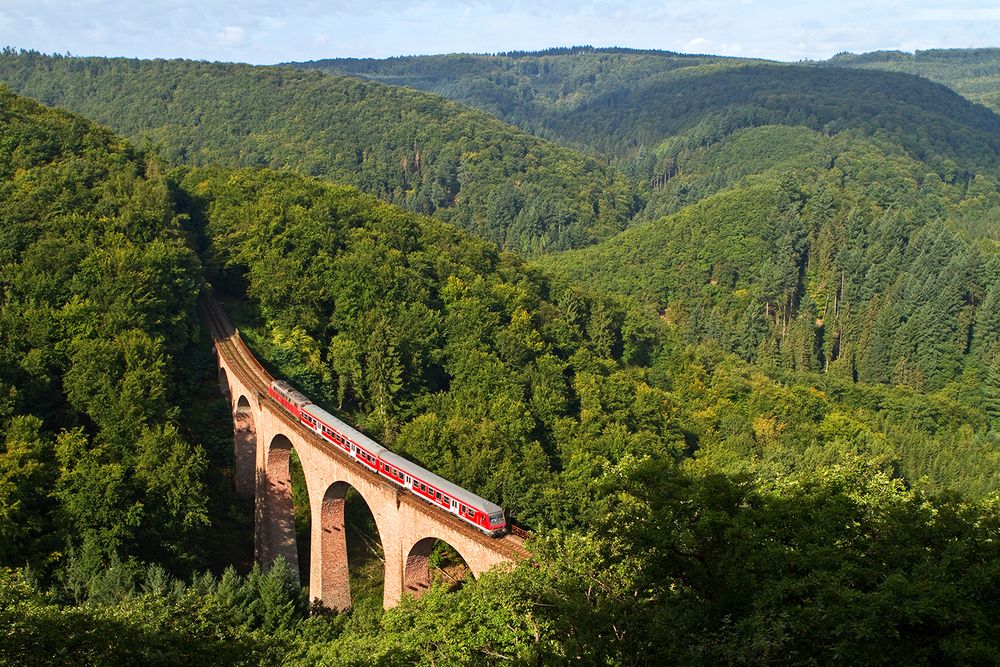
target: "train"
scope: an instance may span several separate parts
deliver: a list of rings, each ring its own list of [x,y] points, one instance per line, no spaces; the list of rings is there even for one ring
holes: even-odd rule
[[[437,508],[453,515],[491,536],[496,537],[503,535],[508,529],[503,508],[429,471],[382,446],[313,403],[303,394],[284,381],[276,380],[269,385],[268,394],[302,424],[361,465]]]

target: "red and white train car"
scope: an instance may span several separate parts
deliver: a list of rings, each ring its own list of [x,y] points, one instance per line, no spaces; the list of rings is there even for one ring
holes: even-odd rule
[[[473,525],[484,532],[496,536],[502,534],[507,526],[502,508],[394,453],[314,404],[303,394],[284,381],[275,380],[269,388],[269,394],[304,425],[364,466],[443,511],[448,512]]]

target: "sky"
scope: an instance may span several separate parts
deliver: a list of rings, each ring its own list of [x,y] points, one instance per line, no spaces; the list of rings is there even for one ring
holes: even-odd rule
[[[45,53],[232,61],[265,64],[336,57],[371,57],[460,52],[488,53],[576,45],[617,46],[795,61],[825,59],[841,51],[862,52],[883,49],[913,50],[946,47],[1000,46],[1000,0],[599,0],[472,0],[466,3],[441,0],[248,0],[238,3],[209,0],[0,0],[0,46],[37,50]]]

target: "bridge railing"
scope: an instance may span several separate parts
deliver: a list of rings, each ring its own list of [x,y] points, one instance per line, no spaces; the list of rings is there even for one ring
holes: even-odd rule
[[[512,520],[508,520],[508,527],[511,534],[522,539],[528,539],[533,537],[533,533],[530,531],[516,524]]]

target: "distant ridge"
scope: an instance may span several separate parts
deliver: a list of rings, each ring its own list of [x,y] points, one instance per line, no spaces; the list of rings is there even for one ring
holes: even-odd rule
[[[639,204],[635,191],[620,173],[595,159],[513,128],[493,117],[435,95],[344,77],[333,77],[291,68],[205,62],[62,57],[7,50],[0,54],[0,81],[50,106],[62,106],[108,126],[134,140],[151,142],[174,164],[272,167],[341,181],[416,212],[432,214],[466,228],[505,247],[527,253],[586,245],[623,229]]]

